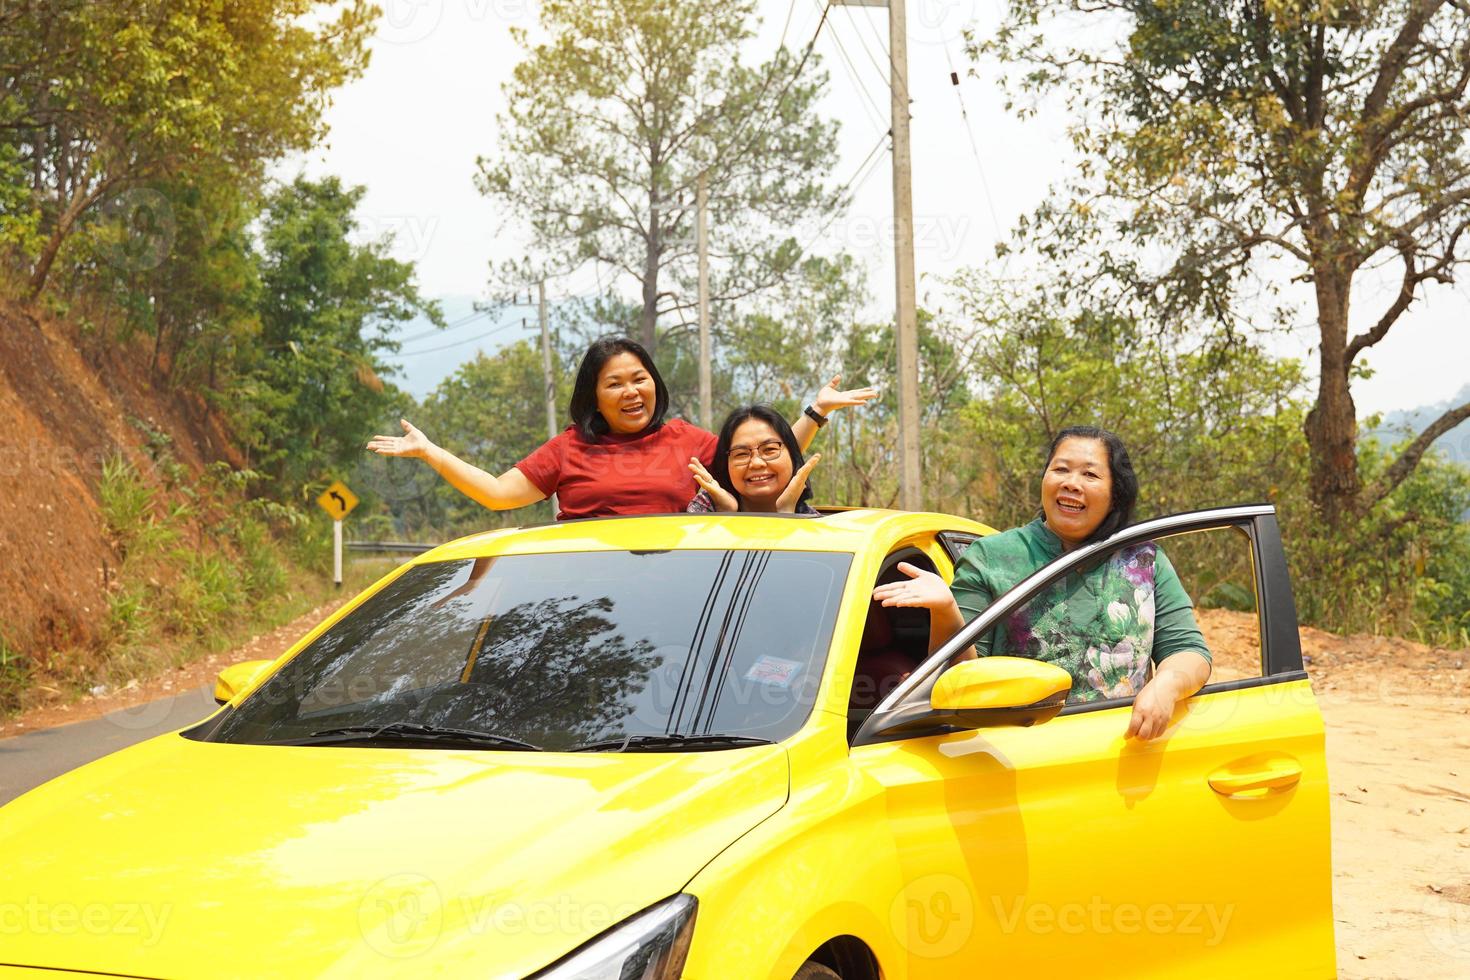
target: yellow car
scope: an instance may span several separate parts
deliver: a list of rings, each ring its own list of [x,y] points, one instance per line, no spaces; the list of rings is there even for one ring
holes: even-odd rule
[[[438,977],[643,980],[958,978],[985,976],[1332,976],[1335,970],[1323,723],[1302,667],[1290,582],[1272,508],[1252,505],[1157,519],[1065,556],[998,600],[960,636],[930,656],[924,610],[883,610],[869,596],[905,560],[950,576],[959,551],[990,528],[945,514],[852,510],[814,518],[698,514],[593,520],[485,533],[440,547],[395,570],[273,662],[239,664],[220,675],[221,710],[198,726],[152,739],[62,776],[0,808],[0,964],[18,974],[153,977]],[[1260,675],[1212,683],[1180,706],[1163,738],[1126,741],[1127,699],[1066,706],[1067,673],[1041,662],[997,656],[945,667],[949,657],[1057,577],[1128,543],[1215,528],[1248,542],[1261,628]]]

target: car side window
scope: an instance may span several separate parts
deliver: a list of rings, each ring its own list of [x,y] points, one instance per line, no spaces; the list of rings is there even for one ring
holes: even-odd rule
[[[864,713],[873,708],[897,686],[928,655],[929,615],[927,608],[886,607],[870,600],[863,634],[860,644],[849,704],[850,713]],[[873,586],[906,580],[907,576],[896,568],[900,562],[906,562],[930,572],[937,572],[934,562],[918,548],[904,547],[893,552],[886,558]]]
[[[980,535],[966,531],[942,531],[937,536],[938,541],[948,554],[952,562],[958,562],[959,558],[972,543],[979,539]]]
[[[1074,677],[1068,705],[1130,701],[1153,676],[1159,664],[1173,655],[1193,650],[1212,661],[1212,683],[1262,676],[1262,642],[1250,538],[1237,528],[1225,527],[1173,535],[1114,549],[1049,584],[976,643],[978,654],[1030,657],[1060,665]],[[990,571],[988,579],[1009,589],[1003,570]]]

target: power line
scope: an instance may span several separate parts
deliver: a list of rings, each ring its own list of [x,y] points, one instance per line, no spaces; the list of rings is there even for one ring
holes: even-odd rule
[[[778,49],[784,48],[787,36],[793,17],[797,0],[790,0],[788,11],[778,45]]]
[[[408,343],[438,335],[466,324],[478,318],[486,315],[489,311],[477,310],[457,320],[447,324],[443,327],[436,327],[416,335],[399,339],[398,343]]]
[[[773,106],[778,107],[791,87],[800,76],[811,55],[817,40],[827,20],[833,0],[826,0],[819,21],[803,52],[802,57],[774,100]],[[717,160],[738,159],[763,136],[776,113],[774,111],[767,116],[750,141],[746,142],[742,148],[732,154],[721,153],[716,155]],[[732,145],[736,142],[753,115],[743,117],[730,141]],[[691,187],[692,181],[697,180],[697,173],[690,180],[671,190],[670,195],[676,197]],[[767,78],[755,103],[759,105],[774,78],[774,70]]]
[[[437,347],[408,352],[400,352],[391,357],[407,357],[445,350],[481,341],[497,333],[510,328],[516,324],[503,324],[486,332],[485,334]]]
[[[885,132],[878,140],[856,169],[848,181],[838,188],[839,192],[855,191],[860,188],[877,168],[878,152],[889,138],[889,134]],[[829,229],[841,212],[834,211],[823,224],[807,238],[800,248],[801,253],[805,253],[810,245]]]
[[[881,132],[888,129],[883,111],[871,94],[852,60],[848,55],[834,31],[831,35],[837,47],[840,62],[855,88],[863,96],[859,101],[865,112]]]
[[[982,160],[964,100],[958,73],[955,71],[947,40],[943,44],[950,72],[950,76],[978,172],[982,189],[991,215],[997,236],[1001,236],[1003,232],[985,174]]]
[[[861,78],[861,74],[834,27],[830,35],[836,46],[840,56],[847,66],[858,87],[878,117],[880,129],[887,129],[882,123],[883,112],[879,104]]]
[[[859,18],[859,12],[853,10],[851,5],[847,4],[849,17],[857,34],[858,40],[885,85],[892,91],[892,59],[886,43],[882,38],[872,17],[864,16],[861,19],[867,22],[882,55],[882,62],[873,54],[856,23]],[[906,79],[900,79],[901,94],[905,103],[912,101],[907,85]]]

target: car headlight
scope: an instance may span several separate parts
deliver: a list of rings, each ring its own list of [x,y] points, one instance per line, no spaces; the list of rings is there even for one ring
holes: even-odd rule
[[[653,906],[619,923],[551,966],[533,975],[527,980],[677,980],[681,975],[692,936],[698,900],[687,894],[680,894]]]

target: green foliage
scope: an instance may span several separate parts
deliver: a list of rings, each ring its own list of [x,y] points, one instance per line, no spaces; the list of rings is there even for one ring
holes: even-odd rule
[[[7,643],[3,635],[0,635],[0,717],[18,709],[21,703],[22,694],[29,687],[32,670],[30,661],[15,650]]]
[[[800,58],[782,47],[768,63],[753,68],[742,61],[742,48],[754,33],[752,0],[703,5],[644,0],[547,0],[538,9],[546,41],[533,44],[528,31],[511,29],[527,52],[504,89],[508,107],[498,120],[503,157],[479,161],[478,187],[529,226],[538,269],[571,269],[593,260],[639,284],[639,337],[652,350],[659,318],[689,309],[694,290],[695,191],[699,173],[708,176],[710,227],[719,230],[710,288],[716,302],[747,296],[780,282],[793,272],[802,254],[789,231],[806,219],[830,214],[840,200],[822,181],[836,150],[836,124],[819,119],[814,108],[827,80],[807,51]],[[535,277],[530,268],[515,265],[502,271],[511,290]]]
[[[1367,482],[1359,471],[1351,388],[1357,359],[1385,337],[1422,296],[1425,283],[1449,280],[1466,257],[1460,241],[1470,227],[1470,96],[1470,20],[1459,3],[1395,1],[1366,4],[1301,0],[1231,3],[1208,0],[1080,4],[1070,0],[1012,0],[1009,18],[993,38],[970,38],[971,55],[995,55],[1022,70],[1008,81],[1031,98],[1059,94],[1073,119],[1071,138],[1082,159],[1077,176],[1018,230],[1062,271],[1069,294],[1131,307],[1171,330],[1193,330],[1206,320],[1225,338],[1269,309],[1284,326],[1292,311],[1272,298],[1288,279],[1310,283],[1317,333],[1317,397],[1303,423],[1312,458],[1311,495],[1320,515],[1340,533],[1385,499],[1418,463],[1425,444],[1414,444]],[[1386,265],[1403,277],[1355,336],[1349,329],[1349,302],[1360,274]],[[1470,416],[1466,404],[1445,413],[1446,428]]]
[[[148,641],[169,637],[210,639],[242,617],[274,604],[287,581],[294,551],[303,537],[303,528],[311,523],[300,510],[263,496],[246,496],[266,480],[258,472],[234,470],[224,463],[210,464],[196,481],[174,458],[165,437],[150,445],[161,481],[150,481],[120,455],[104,461],[99,481],[99,495],[104,521],[124,561],[109,589],[106,639],[113,653],[120,656]]]
[[[168,520],[160,521],[157,515],[157,497],[155,489],[124,456],[116,455],[104,461],[99,486],[99,502],[104,521],[119,550],[125,557],[142,557],[156,554],[177,539],[177,531]],[[175,510],[169,514],[174,520],[184,514]]]
[[[1313,519],[1308,509],[1298,509],[1286,526],[1301,619],[1336,630],[1399,634],[1427,642],[1465,647],[1470,644],[1470,525],[1463,517],[1470,505],[1470,471],[1433,452],[1376,510],[1360,518],[1343,533],[1336,533]],[[1371,439],[1361,446],[1359,464],[1370,479],[1391,461],[1392,452]]]
[[[414,284],[412,266],[387,257],[388,241],[357,245],[349,241],[358,224],[354,215],[364,188],[345,188],[333,177],[316,183],[300,177],[268,198],[259,244],[259,335],[243,354],[226,405],[252,456],[251,466],[265,470],[280,487],[302,486],[357,460],[377,421],[402,400],[398,392],[381,380],[382,354],[397,347],[387,336],[392,326],[422,313],[439,326],[443,321],[437,303],[423,300]]]
[[[12,3],[0,7],[0,37],[6,54],[2,68],[8,125],[0,132],[0,166],[12,175],[28,174],[27,206],[7,211],[0,238],[13,244],[10,260],[27,271],[33,296],[43,288],[64,246],[113,202],[146,183],[216,169],[249,186],[260,180],[265,163],[293,150],[305,150],[323,133],[321,114],[327,91],[362,72],[376,8],[361,0],[241,0],[224,5],[206,0],[178,0],[162,6],[137,0],[102,3],[62,0],[52,3]],[[84,247],[68,258],[84,268],[98,253]]]
[[[976,274],[965,274],[954,282],[962,316],[978,325],[973,380],[985,394],[967,407],[961,421],[987,460],[985,486],[974,498],[988,522],[1000,528],[1029,520],[1037,510],[1044,450],[1058,430],[1073,424],[1096,424],[1122,435],[1141,480],[1139,517],[1244,501],[1281,499],[1303,483],[1304,448],[1300,439],[1305,381],[1299,364],[1274,358],[1240,338],[1203,347],[1143,329],[1139,323],[1116,313],[1064,313],[1039,296],[1015,309],[1013,292]]]

